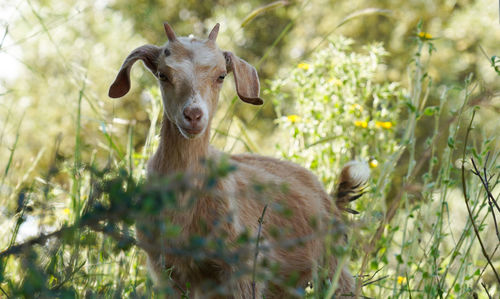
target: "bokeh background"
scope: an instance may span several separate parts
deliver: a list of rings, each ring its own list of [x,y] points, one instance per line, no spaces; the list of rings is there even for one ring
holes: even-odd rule
[[[499,3],[485,0],[374,0],[236,1],[146,0],[140,1],[0,0],[0,170],[3,174],[0,184],[0,240],[0,249],[15,241],[21,241],[74,220],[74,168],[80,163],[101,167],[118,165],[127,157],[133,157],[139,177],[143,174],[142,165],[157,141],[147,136],[158,126],[161,113],[154,77],[138,64],[132,69],[132,89],[123,99],[110,99],[106,93],[124,59],[134,48],[148,43],[160,45],[167,41],[161,24],[167,20],[179,35],[206,36],[217,22],[222,25],[217,42],[220,48],[230,50],[256,67],[260,77],[265,105],[256,109],[236,100],[232,82],[227,81],[221,95],[211,142],[219,148],[234,153],[249,151],[293,160],[313,170],[330,189],[342,164],[351,159],[360,159],[369,163],[374,174],[371,196],[355,206],[368,212],[358,218],[360,227],[359,241],[376,233],[366,228],[383,220],[393,199],[402,197],[405,203],[398,206],[405,211],[385,228],[390,232],[411,215],[439,210],[439,198],[449,203],[446,219],[458,220],[453,225],[448,223],[449,234],[462,232],[463,227],[471,229],[459,183],[461,150],[473,106],[478,107],[467,153],[484,159],[489,151],[492,174],[498,174],[500,89],[499,63],[494,56],[500,54],[500,28]],[[407,280],[420,281],[422,276],[410,278],[399,270],[401,253],[391,251],[391,245],[404,243],[405,235],[387,233],[381,256],[370,256],[386,264],[385,268],[372,261],[370,272],[383,267],[391,282],[371,285],[367,296],[382,298],[412,295],[394,291],[397,287],[418,288],[413,297],[431,298],[422,285],[414,286],[404,285]],[[475,272],[487,266],[471,232],[471,250],[460,254],[472,253],[468,271],[455,264],[449,267],[460,274],[445,276],[447,286],[444,297],[459,298],[463,295],[488,298]],[[21,190],[42,190],[44,185],[52,185],[51,197],[41,193],[30,198],[31,215],[19,223],[19,195]],[[413,229],[427,232],[442,250],[456,247],[456,239],[433,239],[434,220],[423,217]],[[490,251],[498,247],[493,221],[487,216],[482,233]],[[500,287],[489,269],[482,278],[491,294],[498,296]],[[363,248],[353,249],[352,258],[359,260],[350,267],[355,274],[361,267]],[[448,170],[447,179],[457,180],[444,194],[438,186]],[[412,170],[417,162],[434,160],[434,168]],[[480,184],[475,181],[478,202],[485,203]],[[459,277],[468,290],[455,287],[453,277]],[[436,255],[447,265],[450,252]],[[334,93],[335,100],[315,105]],[[500,270],[500,253],[492,259]],[[414,130],[409,139],[404,130],[413,126]],[[132,255],[141,262],[144,258],[139,251]],[[433,154],[425,155],[430,141]],[[325,86],[336,86],[336,90],[324,91]],[[366,92],[369,96],[357,98],[358,92]],[[9,238],[15,227],[18,231],[14,239]],[[428,275],[442,275],[442,268]],[[310,148],[320,142],[324,148]],[[412,98],[420,105],[412,108]],[[53,168],[56,160],[59,166],[57,173]],[[410,142],[413,150],[404,151]],[[144,269],[140,268],[141,277],[146,277]],[[489,215],[486,206],[481,215]],[[424,253],[420,259],[432,258]]]
[[[126,138],[126,126],[115,119],[135,122],[135,147],[141,147],[149,122],[139,95],[144,88],[153,85],[153,77],[140,67],[134,67],[133,91],[120,101],[107,98],[107,90],[123,60],[132,49],[147,43],[162,44],[166,41],[162,25],[165,20],[171,23],[179,35],[206,36],[216,22],[221,23],[221,33],[218,39],[219,48],[231,50],[257,67],[264,90],[268,85],[268,80],[286,77],[289,70],[326,45],[328,38],[341,35],[355,39],[357,48],[371,42],[382,42],[389,55],[384,57],[384,70],[378,74],[380,80],[399,82],[404,86],[408,85],[408,65],[412,58],[413,39],[418,22],[423,21],[423,30],[432,34],[437,51],[433,56],[428,70],[434,84],[460,85],[471,71],[491,90],[498,88],[498,76],[491,68],[489,58],[497,53],[500,35],[497,3],[490,1],[317,1],[278,1],[268,9],[264,9],[249,21],[245,22],[251,13],[269,3],[257,1],[56,1],[3,1],[1,5],[2,27],[1,65],[2,125],[2,157],[7,157],[18,132],[19,136],[16,164],[21,173],[33,165],[33,159],[44,149],[50,149],[57,136],[61,135],[62,153],[71,154],[74,141],[75,119],[80,91],[82,98],[82,128],[85,138],[85,145],[94,149],[107,142],[99,131],[106,127],[117,138]],[[271,99],[266,99],[266,104],[248,130],[255,132],[260,144],[262,135],[268,137],[275,127],[272,123],[275,115]],[[244,123],[251,121],[256,113],[238,102],[232,109]],[[495,133],[499,125],[493,114],[481,118],[485,127]],[[222,110],[233,94],[229,91],[224,93],[221,102]],[[362,14],[339,27],[343,20],[356,13]],[[263,148],[273,151],[273,145],[269,138]],[[41,157],[42,168],[47,159]]]

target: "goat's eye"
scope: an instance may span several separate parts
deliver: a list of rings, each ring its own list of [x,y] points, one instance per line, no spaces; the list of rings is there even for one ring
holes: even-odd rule
[[[226,76],[226,74],[221,74],[223,75],[220,75],[217,79],[218,82],[222,83],[224,80]]]
[[[164,73],[158,72],[157,76],[159,80],[164,81],[168,81],[168,78]]]

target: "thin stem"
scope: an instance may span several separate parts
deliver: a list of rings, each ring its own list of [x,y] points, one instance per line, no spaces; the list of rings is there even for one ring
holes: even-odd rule
[[[481,283],[482,286],[487,294],[489,299],[492,299],[491,295],[490,295],[488,290],[485,284],[483,283]]]
[[[465,138],[463,153],[462,164],[461,168],[462,174],[462,186],[464,197],[465,202],[467,209],[468,214],[473,227],[474,232],[480,244],[483,255],[487,260],[488,263],[493,271],[498,282],[500,285],[500,277],[492,263],[490,258],[486,250],[482,240],[480,236],[479,231],[474,221],[474,218],[472,214],[467,193],[467,189],[465,177],[465,156],[468,138],[469,134],[472,129],[472,124],[475,115],[475,111],[473,111],[472,117],[468,127],[467,132]]]
[[[259,252],[259,246],[261,233],[262,229],[263,221],[267,208],[267,204],[266,204],[263,209],[262,215],[261,216],[258,221],[259,224],[258,229],[255,252],[253,264],[252,279],[252,298],[255,299],[256,297],[255,291],[256,283],[256,274],[257,260]]]
[[[10,297],[0,285],[0,291],[2,291],[2,293],[7,297],[5,298],[10,299]]]
[[[488,204],[491,210],[492,215],[496,233],[498,239],[500,242],[500,235],[496,218],[495,209],[495,205],[500,212],[500,209],[497,204],[496,200],[491,193],[487,176],[486,167],[487,162],[489,155],[489,153],[488,153],[483,171],[484,177],[481,174],[473,158],[471,158],[471,161],[474,168],[473,174],[477,176],[480,180],[487,194],[488,202]]]

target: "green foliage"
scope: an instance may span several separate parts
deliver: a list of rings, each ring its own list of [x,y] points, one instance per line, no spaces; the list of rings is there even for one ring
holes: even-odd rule
[[[494,56],[492,56],[490,60],[491,60],[491,64],[494,69],[497,73],[498,74],[500,75],[500,57]]]
[[[418,25],[416,35],[416,50],[413,61],[409,68],[411,83],[409,91],[403,91],[395,83],[376,83],[374,79],[383,49],[376,46],[368,47],[365,55],[355,53],[348,46],[351,42],[344,39],[331,43],[327,48],[314,55],[310,61],[299,64],[285,80],[274,80],[268,93],[276,97],[278,124],[289,141],[278,144],[283,156],[296,161],[315,171],[326,182],[331,182],[336,170],[348,159],[357,158],[369,162],[373,169],[373,185],[366,198],[357,204],[357,210],[362,210],[366,223],[356,226],[358,218],[351,223],[357,227],[353,231],[351,245],[353,250],[354,272],[360,274],[371,273],[359,280],[363,285],[363,295],[378,298],[399,298],[404,297],[429,298],[444,297],[459,298],[476,295],[479,281],[477,261],[482,260],[483,272],[489,268],[493,280],[499,280],[493,264],[483,262],[493,256],[500,243],[500,235],[496,237],[486,254],[479,253],[475,238],[488,238],[484,231],[488,217],[492,217],[488,230],[498,229],[495,219],[495,207],[486,212],[487,205],[481,190],[477,185],[479,171],[472,177],[460,172],[460,166],[452,167],[454,157],[472,155],[472,159],[486,163],[490,140],[477,139],[474,147],[467,146],[467,135],[462,141],[459,128],[467,123],[464,119],[473,112],[467,132],[477,132],[471,127],[476,109],[468,104],[475,88],[470,75],[457,95],[464,97],[462,106],[448,116],[444,112],[452,93],[444,87],[438,106],[427,106],[429,96],[432,92],[432,78],[426,73],[430,57],[424,59],[422,54],[436,51],[431,38]],[[426,122],[434,122],[434,128],[423,147],[418,151],[417,127]],[[469,218],[458,222],[454,213],[464,207],[464,201],[472,206]],[[440,146],[440,139],[447,135],[439,127],[445,119],[449,127],[447,147]],[[307,296],[329,297],[330,293],[317,288]],[[487,174],[487,164],[484,169],[484,176],[489,177],[495,186],[499,183],[498,176]],[[489,167],[498,168],[498,153]],[[457,194],[461,188],[466,199]],[[472,229],[476,225],[480,228],[475,234]],[[455,183],[462,176],[462,186]],[[378,227],[370,224],[379,221]],[[466,198],[474,194],[474,200]],[[476,154],[481,147],[482,154]]]
[[[144,184],[144,165],[157,144],[157,130],[162,110],[157,87],[152,89],[153,78],[138,66],[133,69],[131,94],[118,102],[107,99],[107,90],[124,58],[133,49],[145,43],[162,44],[165,40],[161,23],[168,20],[180,35],[205,36],[215,22],[222,22],[218,43],[258,67],[267,105],[261,111],[239,104],[230,85],[223,91],[213,133],[213,143],[227,151],[264,151],[295,161],[315,172],[330,189],[342,164],[353,158],[370,162],[372,177],[366,195],[351,205],[362,214],[350,218],[349,245],[345,248],[329,248],[330,254],[350,254],[350,261],[344,259],[359,280],[362,295],[373,298],[498,298],[500,287],[493,270],[499,263],[498,211],[489,193],[498,197],[499,148],[498,144],[499,32],[490,28],[499,21],[495,1],[385,1],[341,0],[331,4],[324,1],[221,1],[106,1],[102,2],[41,0],[0,2],[0,54],[19,62],[17,69],[1,66],[13,76],[0,77],[0,298],[34,297],[151,298],[173,293],[173,289],[155,290],[145,268],[145,254],[133,236],[137,219],[155,216],[162,207],[174,208],[178,194],[190,188],[188,179],[181,177]],[[224,239],[206,240],[193,235],[191,247],[179,249],[188,255],[212,254],[235,261],[238,254],[222,246]],[[336,283],[322,279],[329,269],[321,269],[306,291],[306,298],[324,298],[332,294]],[[229,164],[216,165],[206,161],[210,171],[205,187],[209,189],[222,177],[234,170]],[[159,222],[165,237],[175,238],[182,229],[165,221]],[[283,283],[272,271],[277,265],[268,265],[270,272],[256,274],[258,279]],[[241,234],[237,243],[254,248],[256,236]],[[480,169],[484,180],[473,174],[472,157]],[[477,239],[481,238],[491,267]],[[189,284],[184,295],[189,298]]]
[[[146,278],[144,257],[138,254],[138,250],[146,249],[150,245],[138,242],[132,233],[135,225],[146,234],[160,229],[162,238],[176,238],[181,229],[160,216],[164,209],[174,210],[179,209],[177,200],[188,192],[194,201],[203,194],[210,193],[217,181],[235,169],[226,163],[216,164],[207,160],[207,166],[210,170],[201,189],[192,185],[192,179],[179,174],[164,178],[151,178],[146,182],[135,180],[131,174],[123,168],[99,170],[88,168],[81,171],[81,175],[93,177],[93,183],[89,185],[83,180],[79,180],[82,190],[91,189],[91,194],[77,219],[48,234],[42,234],[24,243],[15,244],[0,252],[0,286],[8,286],[5,296],[26,298],[37,297],[45,297],[72,298],[80,294],[93,297],[120,297],[124,296],[141,297],[159,296],[173,293],[175,289],[169,288],[155,291],[149,290],[151,282]],[[188,244],[177,247],[168,248],[168,252],[182,256],[194,256],[196,261],[209,257],[225,260],[230,264],[238,262],[241,253],[233,248],[226,247],[225,236],[198,236],[192,235]],[[243,235],[239,238],[241,246],[253,246],[256,238]],[[36,195],[39,190],[35,188],[26,195]],[[48,193],[54,193],[55,189],[49,188]],[[21,218],[21,225],[26,218]]]
[[[388,54],[379,43],[363,47],[363,53],[356,53],[352,49],[353,40],[340,37],[325,48],[315,53],[308,62],[303,62],[293,69],[290,76],[282,80],[275,80],[266,94],[274,100],[278,117],[278,125],[290,138],[278,145],[282,156],[303,165],[317,173],[326,185],[331,186],[338,170],[343,164],[352,159],[359,159],[369,161],[385,161],[396,149],[398,141],[393,127],[397,125],[398,110],[404,100],[402,88],[395,82],[377,82],[376,77],[381,70],[384,56]]]

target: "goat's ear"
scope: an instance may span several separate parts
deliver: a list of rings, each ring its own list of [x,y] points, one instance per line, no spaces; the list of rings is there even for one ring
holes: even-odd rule
[[[130,89],[130,71],[133,64],[138,60],[142,60],[144,63],[153,74],[157,74],[157,63],[158,57],[161,51],[161,48],[153,45],[144,45],[132,51],[125,60],[116,78],[110,87],[108,95],[112,98],[118,98],[124,96]]]
[[[255,105],[263,105],[263,100],[259,97],[260,89],[259,78],[256,70],[254,67],[238,57],[231,52],[226,51],[223,52],[226,62],[226,66],[227,72],[233,72],[237,94],[242,101]]]

